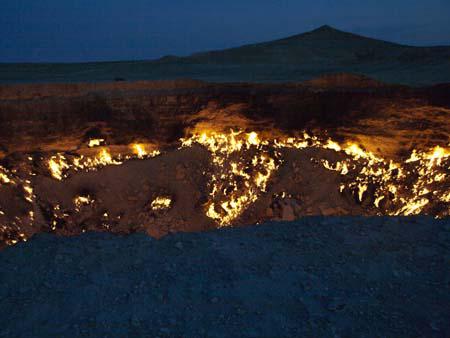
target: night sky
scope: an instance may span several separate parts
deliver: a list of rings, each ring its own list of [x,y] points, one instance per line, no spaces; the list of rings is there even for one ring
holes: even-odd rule
[[[280,38],[304,32],[327,24],[339,29],[386,40],[413,45],[450,45],[450,0],[316,0],[312,1],[290,0],[66,0],[0,0],[0,62],[64,62],[151,59],[170,54],[185,55],[199,51],[219,49]]]

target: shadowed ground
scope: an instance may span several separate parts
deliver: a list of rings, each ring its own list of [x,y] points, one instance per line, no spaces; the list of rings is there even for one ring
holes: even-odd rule
[[[23,336],[63,337],[82,336],[221,337],[291,336],[322,337],[448,337],[450,333],[449,246],[450,221],[428,218],[330,218],[312,217],[289,223],[272,223],[260,226],[224,229],[209,232],[171,235],[158,241],[144,235],[118,236],[91,233],[69,238],[40,234],[29,241],[0,252],[0,337]]]

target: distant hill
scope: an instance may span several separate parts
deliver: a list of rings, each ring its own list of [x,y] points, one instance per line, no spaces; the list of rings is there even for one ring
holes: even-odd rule
[[[430,47],[416,47],[397,44],[365,37],[341,31],[328,26],[323,26],[312,31],[278,40],[216,51],[197,53],[187,57],[167,56],[157,60],[149,61],[62,64],[0,64],[0,83],[29,82],[62,82],[132,80],[153,80],[183,78],[190,78],[207,81],[224,82],[270,82],[303,81],[327,74],[338,73],[353,73],[368,76],[380,81],[418,86],[450,82],[450,46]]]

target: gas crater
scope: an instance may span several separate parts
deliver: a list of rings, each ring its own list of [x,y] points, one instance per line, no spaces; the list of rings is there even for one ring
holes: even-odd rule
[[[340,143],[332,139],[302,132],[295,136],[282,135],[280,130],[275,138],[264,132],[233,130],[228,132],[200,131],[179,139],[177,148],[159,150],[152,144],[129,144],[127,153],[114,153],[103,141],[92,139],[76,153],[26,154],[18,167],[10,169],[0,166],[0,180],[1,208],[0,217],[2,245],[10,245],[25,241],[37,232],[44,231],[64,235],[72,235],[87,231],[107,231],[119,233],[145,232],[154,237],[160,237],[175,231],[197,231],[221,227],[254,224],[269,220],[293,220],[300,217],[318,215],[383,215],[402,216],[419,215],[448,216],[450,209],[450,187],[449,183],[450,149],[438,146],[425,151],[414,150],[401,161],[384,158],[364,149],[361,145],[350,142]]]

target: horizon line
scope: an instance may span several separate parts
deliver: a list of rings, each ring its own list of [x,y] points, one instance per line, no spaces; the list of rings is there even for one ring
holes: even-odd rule
[[[114,60],[110,59],[98,60],[74,61],[27,61],[23,62],[19,61],[0,61],[0,65],[73,65],[82,64],[115,63],[133,63],[154,62],[168,57],[177,58],[188,58],[195,55],[213,52],[219,52],[250,46],[267,43],[269,43],[292,38],[324,29],[330,29],[342,33],[349,34],[368,39],[389,43],[403,47],[416,48],[441,48],[450,47],[450,44],[422,45],[413,45],[400,43],[391,41],[368,36],[339,29],[327,24],[325,24],[311,30],[302,32],[271,40],[245,43],[241,45],[219,49],[211,49],[192,52],[190,54],[183,56],[171,54],[166,54],[159,57],[148,59],[120,59]]]

